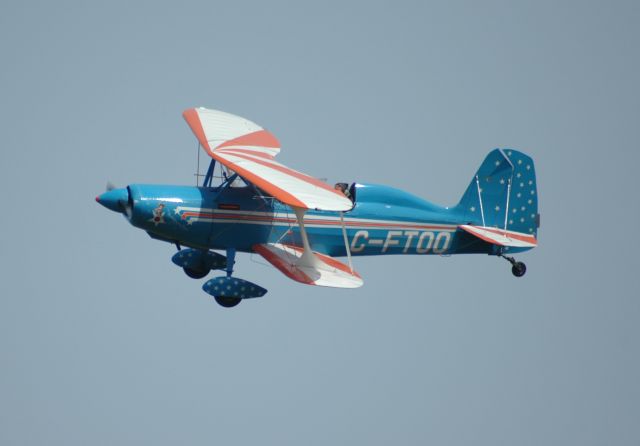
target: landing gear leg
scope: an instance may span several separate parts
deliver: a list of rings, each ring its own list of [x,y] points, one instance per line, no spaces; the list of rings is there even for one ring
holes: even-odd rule
[[[503,254],[499,254],[499,256],[510,262],[512,266],[512,274],[516,277],[522,277],[526,272],[526,265],[522,262],[516,261],[513,257],[507,256]]]
[[[233,272],[233,268],[235,261],[236,249],[234,248],[228,248],[226,251],[227,256],[227,260],[226,269],[227,277],[231,277]]]

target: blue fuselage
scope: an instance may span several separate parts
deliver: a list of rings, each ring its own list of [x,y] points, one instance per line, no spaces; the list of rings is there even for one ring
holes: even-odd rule
[[[146,231],[153,238],[195,248],[221,250],[232,248],[245,252],[252,252],[255,244],[280,243],[301,246],[302,242],[295,215],[290,208],[271,198],[259,194],[251,187],[204,188],[200,187],[132,184],[128,188],[130,206],[129,219],[131,224]],[[435,205],[401,190],[379,185],[357,184],[355,188],[355,204],[352,210],[344,213],[344,225],[352,255],[411,254],[495,253],[493,246],[458,229],[458,225],[468,223],[456,210]],[[312,249],[335,257],[347,255],[340,213],[308,210],[304,219]]]

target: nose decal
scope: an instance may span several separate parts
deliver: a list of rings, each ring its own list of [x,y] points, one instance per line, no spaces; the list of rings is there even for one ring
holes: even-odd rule
[[[153,217],[148,221],[152,222],[156,227],[160,224],[164,224],[165,223],[164,218],[164,210],[165,206],[162,202],[151,212],[153,213]]]

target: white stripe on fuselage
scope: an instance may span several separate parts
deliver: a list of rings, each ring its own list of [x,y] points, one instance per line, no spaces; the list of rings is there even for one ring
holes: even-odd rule
[[[286,222],[278,221],[266,221],[243,219],[235,219],[231,218],[223,219],[215,219],[215,217],[206,217],[196,216],[188,217],[188,220],[202,222],[223,222],[246,224],[270,225],[281,226],[289,226],[296,223],[295,214],[287,212],[280,213],[259,211],[228,210],[220,209],[189,207],[177,206],[174,213],[189,212],[206,213],[213,214],[262,217],[266,217],[276,219],[286,219]],[[455,231],[458,225],[411,221],[368,219],[364,218],[344,217],[345,223],[360,223],[360,225],[347,225],[348,229],[371,229],[374,224],[374,228],[382,230],[389,229],[409,229],[417,227],[433,228],[434,226],[444,231]],[[317,220],[336,223],[335,225],[317,224],[305,222],[305,227],[341,227],[340,218],[336,216],[307,214],[304,220]],[[389,228],[382,226],[387,224]]]

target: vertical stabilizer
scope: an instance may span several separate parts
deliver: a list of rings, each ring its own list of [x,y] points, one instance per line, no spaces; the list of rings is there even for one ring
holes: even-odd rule
[[[511,149],[496,149],[489,153],[471,181],[465,193],[456,208],[464,217],[467,222],[473,225],[498,228],[537,236],[537,230],[539,226],[538,199],[535,171],[533,160],[524,153]]]

